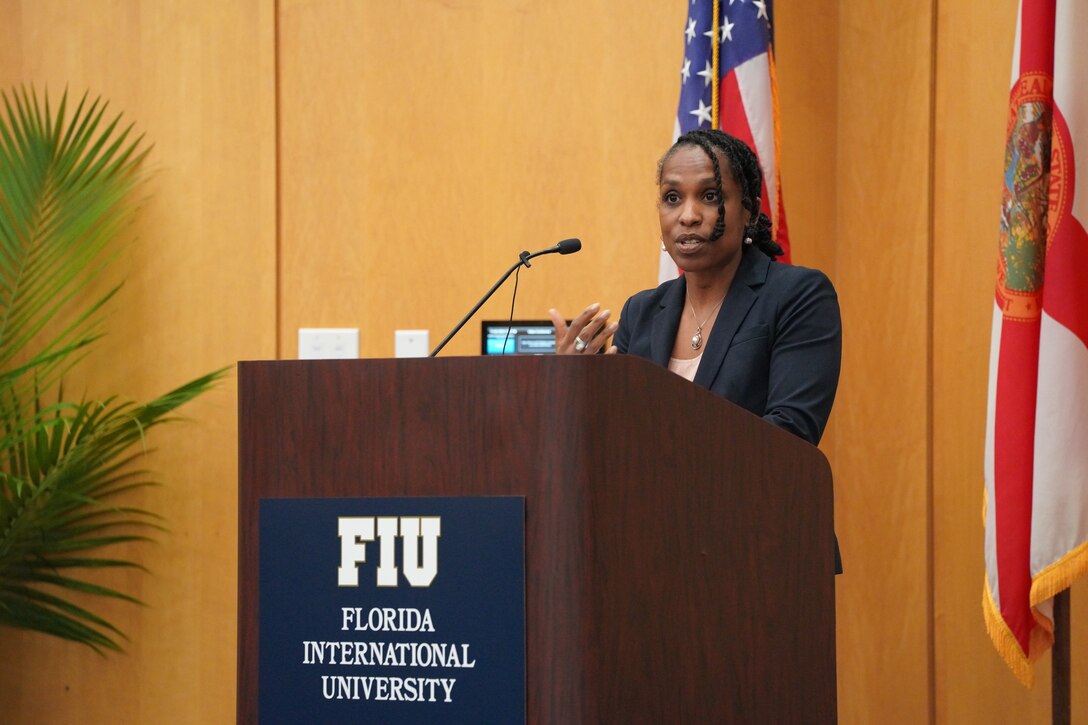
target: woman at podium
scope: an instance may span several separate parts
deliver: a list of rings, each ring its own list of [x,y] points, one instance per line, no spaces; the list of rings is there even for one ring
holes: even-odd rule
[[[820,271],[774,262],[783,250],[772,238],[770,219],[760,211],[762,172],[755,154],[741,141],[719,130],[698,130],[682,135],[658,164],[658,205],[662,245],[684,275],[634,295],[626,301],[618,323],[609,321],[610,314],[593,304],[568,324],[557,310],[548,311],[556,327],[556,351],[561,354],[626,353],[648,358],[815,445],[819,442],[835,399],[841,360],[841,321],[836,293],[829,279]]]

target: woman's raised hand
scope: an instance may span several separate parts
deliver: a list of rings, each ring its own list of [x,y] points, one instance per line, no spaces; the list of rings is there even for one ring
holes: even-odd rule
[[[597,302],[587,308],[567,325],[564,316],[554,309],[548,311],[554,325],[556,334],[556,354],[576,354],[585,353],[594,354],[605,348],[611,337],[618,327],[618,323],[609,323],[610,309],[599,313],[601,307]],[[608,354],[617,353],[617,348],[613,345],[604,350]]]

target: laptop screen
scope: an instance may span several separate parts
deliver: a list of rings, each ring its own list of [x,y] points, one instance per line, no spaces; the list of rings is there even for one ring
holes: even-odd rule
[[[484,320],[482,324],[481,341],[481,355],[536,354],[550,354],[555,352],[555,331],[553,323],[549,320],[520,320],[508,321]]]

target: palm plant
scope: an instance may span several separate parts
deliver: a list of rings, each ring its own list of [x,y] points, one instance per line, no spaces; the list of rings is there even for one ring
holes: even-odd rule
[[[122,591],[93,582],[95,570],[138,567],[138,563],[102,553],[122,543],[145,540],[160,525],[158,515],[124,503],[134,491],[153,482],[132,463],[147,451],[142,444],[149,428],[168,420],[175,409],[207,390],[224,371],[208,374],[147,403],[126,402],[118,398],[66,400],[63,377],[88,354],[102,333],[103,312],[120,285],[98,294],[91,287],[116,254],[112,247],[136,210],[133,194],[147,150],[118,117],[106,117],[107,103],[83,97],[70,114],[66,92],[53,112],[47,99],[25,89],[0,94],[4,106],[0,116],[0,625],[35,630],[88,645],[96,650],[119,649],[120,629],[86,608],[85,601],[97,597],[137,601]]]

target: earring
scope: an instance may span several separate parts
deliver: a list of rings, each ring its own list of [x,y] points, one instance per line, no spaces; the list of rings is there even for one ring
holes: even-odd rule
[[[745,238],[744,243],[746,245],[751,245],[753,242],[752,238],[749,236]]]
[[[667,252],[666,247],[664,242],[662,238],[661,243],[661,251],[663,252]]]

